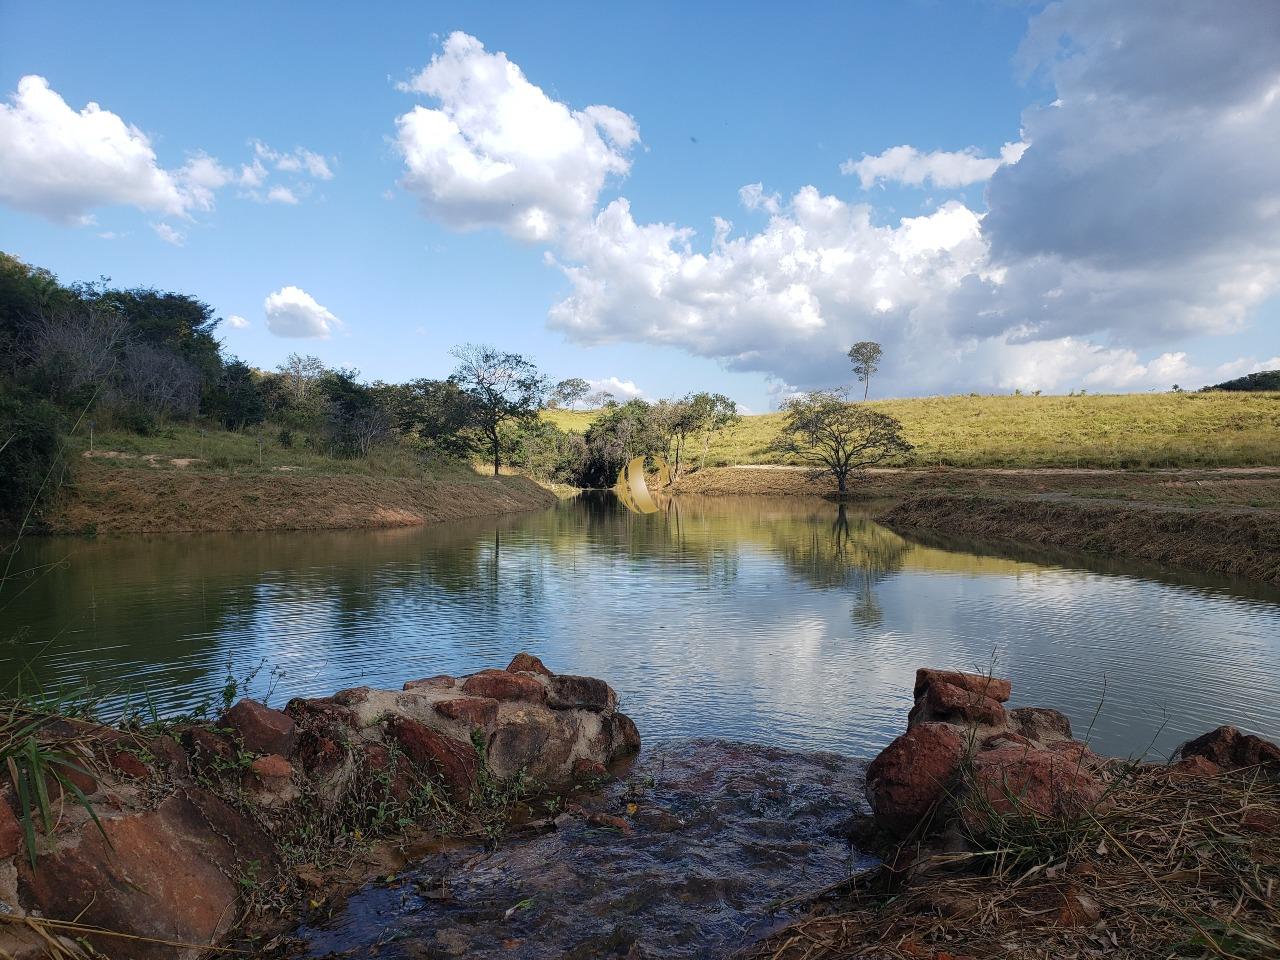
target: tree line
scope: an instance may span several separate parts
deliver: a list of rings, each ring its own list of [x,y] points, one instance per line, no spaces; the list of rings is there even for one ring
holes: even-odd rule
[[[365,382],[354,369],[330,368],[316,357],[291,354],[273,370],[259,370],[226,353],[217,335],[219,320],[210,306],[194,296],[148,288],[117,289],[105,281],[64,285],[50,272],[0,252],[0,513],[16,517],[57,486],[65,470],[65,436],[88,425],[149,435],[177,423],[252,431],[283,447],[303,445],[337,458],[368,457],[381,446],[398,443],[419,453],[425,464],[434,460],[485,461],[495,474],[506,464],[545,479],[585,486],[610,486],[622,465],[636,455],[666,454],[677,474],[694,460],[704,463],[714,434],[738,419],[736,404],[724,395],[703,392],[653,403],[637,399],[621,403],[579,377],[553,382],[527,357],[484,344],[463,344],[452,350],[453,372],[444,379],[420,378],[403,383]],[[583,435],[562,430],[539,413],[587,402],[602,409]]]

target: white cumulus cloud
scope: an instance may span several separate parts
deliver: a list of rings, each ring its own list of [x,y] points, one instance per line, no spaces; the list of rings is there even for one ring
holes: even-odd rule
[[[625,401],[641,397],[645,392],[631,380],[624,380],[614,376],[597,379],[587,379],[592,392],[606,391],[621,401]]]
[[[988,180],[1000,166],[1017,163],[1027,146],[1026,142],[1005,143],[999,157],[983,157],[975,147],[953,152],[944,151],[922,152],[910,145],[894,146],[877,155],[864,155],[859,161],[847,160],[840,165],[840,171],[847,175],[857,175],[862,189],[868,189],[883,181],[892,181],[911,186],[931,185],[943,189],[960,187]]]
[[[288,285],[268,295],[263,303],[267,328],[273,335],[289,338],[327,339],[333,332],[342,326],[341,321],[331,312],[316,301],[310,294],[296,286]]]
[[[92,209],[108,205],[129,205],[161,215],[184,216],[202,201],[182,185],[180,173],[162,168],[148,138],[142,131],[92,101],[77,112],[40,75],[23,76],[9,103],[0,104],[0,202],[65,223],[86,222]]]
[[[242,316],[232,314],[227,319],[228,326],[234,329],[246,329],[251,326],[250,322]]]
[[[576,110],[550,97],[501,52],[489,53],[478,39],[457,31],[448,37],[441,52],[402,89],[432,98],[436,107],[417,106],[397,119],[397,145],[406,166],[402,185],[419,199],[426,215],[462,230],[493,225],[524,241],[539,241],[555,237],[565,225],[589,218],[608,177],[625,175],[630,167],[628,153],[640,138],[633,118],[612,107],[597,105]]]

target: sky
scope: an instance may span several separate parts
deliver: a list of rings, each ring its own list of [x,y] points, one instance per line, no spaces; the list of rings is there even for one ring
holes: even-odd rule
[[[580,376],[624,399],[716,390],[761,413],[795,390],[847,386],[853,378],[846,352],[856,340],[878,340],[886,352],[872,395],[907,396],[962,392],[1127,392],[1192,387],[1280,365],[1280,8],[1273,0],[996,2],[611,4],[41,3],[0,0],[0,248],[70,281],[94,279],[192,293],[215,308],[226,351],[268,370],[296,351],[387,381],[448,375],[452,345],[484,341],[531,356],[553,379]]]

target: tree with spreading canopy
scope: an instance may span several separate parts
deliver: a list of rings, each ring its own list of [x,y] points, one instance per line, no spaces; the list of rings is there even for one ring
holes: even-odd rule
[[[459,363],[451,378],[474,402],[474,426],[484,436],[491,451],[494,475],[498,475],[501,461],[501,427],[508,422],[525,422],[535,418],[542,407],[547,390],[547,382],[532,361],[519,354],[502,351],[492,345],[480,344],[463,344],[450,352]]]
[[[548,409],[554,409],[560,407],[566,407],[570,408],[585,398],[591,391],[591,386],[585,379],[578,377],[561,380],[551,388],[547,402]]]
[[[850,402],[842,391],[817,391],[792,397],[783,403],[784,422],[779,434],[769,446],[770,450],[813,467],[810,474],[814,479],[828,474],[836,477],[839,495],[847,494],[849,477],[867,467],[909,453],[914,447],[903,437],[901,423],[893,417]]]

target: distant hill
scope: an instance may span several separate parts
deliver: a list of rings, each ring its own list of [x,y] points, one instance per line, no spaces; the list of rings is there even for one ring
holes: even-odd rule
[[[1243,391],[1247,392],[1262,391],[1280,391],[1280,370],[1272,370],[1254,373],[1215,385],[1204,387],[1203,391]]]

